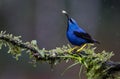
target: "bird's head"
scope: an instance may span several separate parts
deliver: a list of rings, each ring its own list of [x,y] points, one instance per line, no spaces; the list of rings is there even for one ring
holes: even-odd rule
[[[77,24],[77,23],[73,18],[69,17],[68,13],[64,10],[62,10],[62,13],[65,14],[66,18],[67,17],[69,25],[70,24]]]
[[[67,30],[73,30],[71,31],[78,30],[84,32],[86,32],[81,28],[80,28],[76,21],[68,15],[68,13],[64,10],[62,10],[62,13],[65,14],[68,20],[68,25]]]

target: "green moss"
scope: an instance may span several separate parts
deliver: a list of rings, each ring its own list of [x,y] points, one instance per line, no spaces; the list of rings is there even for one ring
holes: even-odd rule
[[[4,44],[5,47],[7,47],[10,49],[7,52],[11,54],[12,56],[18,60],[20,56],[23,56],[20,54],[24,51],[26,51],[26,53],[28,53],[30,59],[33,63],[35,66],[35,63],[39,61],[43,62],[47,62],[52,65],[55,65],[61,62],[62,61],[66,61],[66,63],[70,61],[68,60],[72,60],[75,62],[70,66],[66,69],[66,70],[78,64],[82,65],[82,66],[79,73],[81,73],[82,69],[82,67],[85,67],[86,71],[85,72],[88,79],[101,79],[106,75],[110,76],[112,74],[108,74],[107,71],[112,67],[108,65],[109,66],[103,65],[107,62],[111,60],[110,59],[114,54],[111,52],[102,51],[101,53],[98,52],[97,54],[95,51],[96,47],[93,46],[95,45],[88,44],[87,47],[84,48],[81,52],[77,52],[77,50],[73,50],[72,52],[67,52],[73,48],[69,45],[65,45],[67,46],[63,45],[62,47],[56,47],[55,49],[47,50],[44,48],[40,49],[37,44],[37,41],[35,40],[30,41],[32,42],[24,42],[21,40],[21,36],[14,36],[11,34],[6,34],[6,32],[1,31],[0,36],[0,50]]]

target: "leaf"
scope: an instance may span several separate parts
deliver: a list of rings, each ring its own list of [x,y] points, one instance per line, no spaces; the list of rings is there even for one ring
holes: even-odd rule
[[[36,46],[37,45],[37,41],[36,40],[32,40],[31,43],[32,44]]]

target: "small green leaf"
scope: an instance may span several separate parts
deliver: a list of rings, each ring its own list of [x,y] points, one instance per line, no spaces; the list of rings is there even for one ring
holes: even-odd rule
[[[36,45],[37,45],[37,41],[36,40],[32,40],[31,43],[31,44]]]

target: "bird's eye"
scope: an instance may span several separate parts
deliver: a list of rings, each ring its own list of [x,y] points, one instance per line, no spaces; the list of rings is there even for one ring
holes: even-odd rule
[[[74,23],[72,19],[70,17],[70,22]]]

